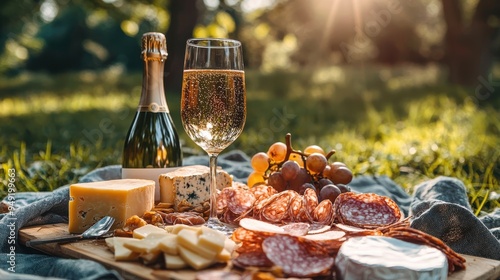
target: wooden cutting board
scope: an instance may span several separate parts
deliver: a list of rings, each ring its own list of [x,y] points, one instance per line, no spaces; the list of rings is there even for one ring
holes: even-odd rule
[[[186,280],[195,279],[197,272],[193,270],[180,270],[176,271],[161,269],[156,269],[143,265],[138,262],[118,262],[114,260],[113,254],[106,246],[104,240],[85,240],[77,242],[62,244],[55,243],[39,245],[36,249],[51,255],[69,258],[87,259],[96,261],[111,269],[118,271],[125,279],[143,279],[147,280],[164,279],[173,279]],[[500,278],[500,261],[465,255],[466,261],[466,270],[456,272],[450,275],[447,279],[454,280],[465,279],[469,280],[476,279],[480,280],[489,279],[494,280]],[[51,224],[22,228],[19,232],[19,240],[23,244],[30,240],[49,238],[67,235],[67,224]],[[211,269],[216,270],[228,270],[228,267],[219,266]]]

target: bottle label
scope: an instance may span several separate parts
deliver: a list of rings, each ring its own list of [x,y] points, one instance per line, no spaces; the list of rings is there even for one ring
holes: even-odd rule
[[[167,173],[175,170],[181,167],[171,167],[169,168],[122,168],[122,179],[144,179],[151,180],[155,181],[155,202],[160,201],[160,196],[159,175]]]
[[[154,112],[152,113],[164,112],[169,113],[168,107],[166,106],[162,106],[155,102],[153,102],[146,106],[142,105],[139,105],[138,107],[138,111],[143,112]]]

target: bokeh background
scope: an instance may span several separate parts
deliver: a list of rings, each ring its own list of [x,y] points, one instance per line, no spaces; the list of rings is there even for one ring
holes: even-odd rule
[[[140,38],[144,32],[155,31],[167,34],[168,55],[165,71],[165,87],[170,110],[183,142],[185,156],[204,154],[183,132],[178,113],[185,43],[190,37],[224,37],[238,39],[243,43],[248,99],[248,117],[243,135],[226,150],[241,149],[250,156],[285,138],[285,133],[291,133],[294,148],[301,149],[313,143],[337,151],[334,160],[343,161],[358,175],[369,174],[389,176],[411,194],[413,186],[424,180],[442,175],[457,177],[467,185],[471,203],[477,215],[500,206],[500,112],[500,0],[254,0],[74,0],[3,0],[0,4],[0,162],[1,197],[6,194],[9,170],[15,170],[17,191],[48,191],[72,182],[93,169],[110,164],[120,164],[123,141],[139,100],[141,83]]]

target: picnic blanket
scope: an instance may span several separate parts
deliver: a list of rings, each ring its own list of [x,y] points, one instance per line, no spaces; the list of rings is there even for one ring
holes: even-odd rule
[[[433,235],[441,239],[457,252],[470,255],[500,260],[500,208],[488,214],[478,218],[473,214],[467,199],[466,188],[462,182],[454,178],[440,177],[420,183],[415,188],[415,193],[410,196],[398,185],[387,176],[357,176],[350,184],[353,191],[366,193],[371,192],[390,197],[397,203],[405,215],[413,215],[411,226]],[[17,231],[24,226],[53,223],[68,222],[69,185],[58,188],[52,192],[34,192],[16,193],[12,196],[4,198],[3,203],[16,207],[10,211],[0,215],[0,238],[3,242],[0,247],[0,279],[27,280],[52,279],[81,279],[86,280],[109,279],[123,279],[118,273],[92,261],[59,258],[42,254],[33,249],[20,245],[17,240]],[[252,170],[247,155],[237,150],[219,156],[218,165],[232,175],[235,181],[244,182]],[[87,182],[116,179],[121,178],[121,168],[118,164],[94,170],[81,178],[80,182]],[[184,166],[197,164],[208,165],[208,158],[204,156],[192,156],[184,160]]]

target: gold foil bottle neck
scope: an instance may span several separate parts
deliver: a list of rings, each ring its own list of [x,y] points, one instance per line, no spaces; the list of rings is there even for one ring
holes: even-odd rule
[[[159,60],[163,61],[167,59],[168,54],[167,49],[166,39],[164,34],[156,32],[149,32],[143,34],[142,39],[141,49],[142,49],[141,55],[144,60]]]

